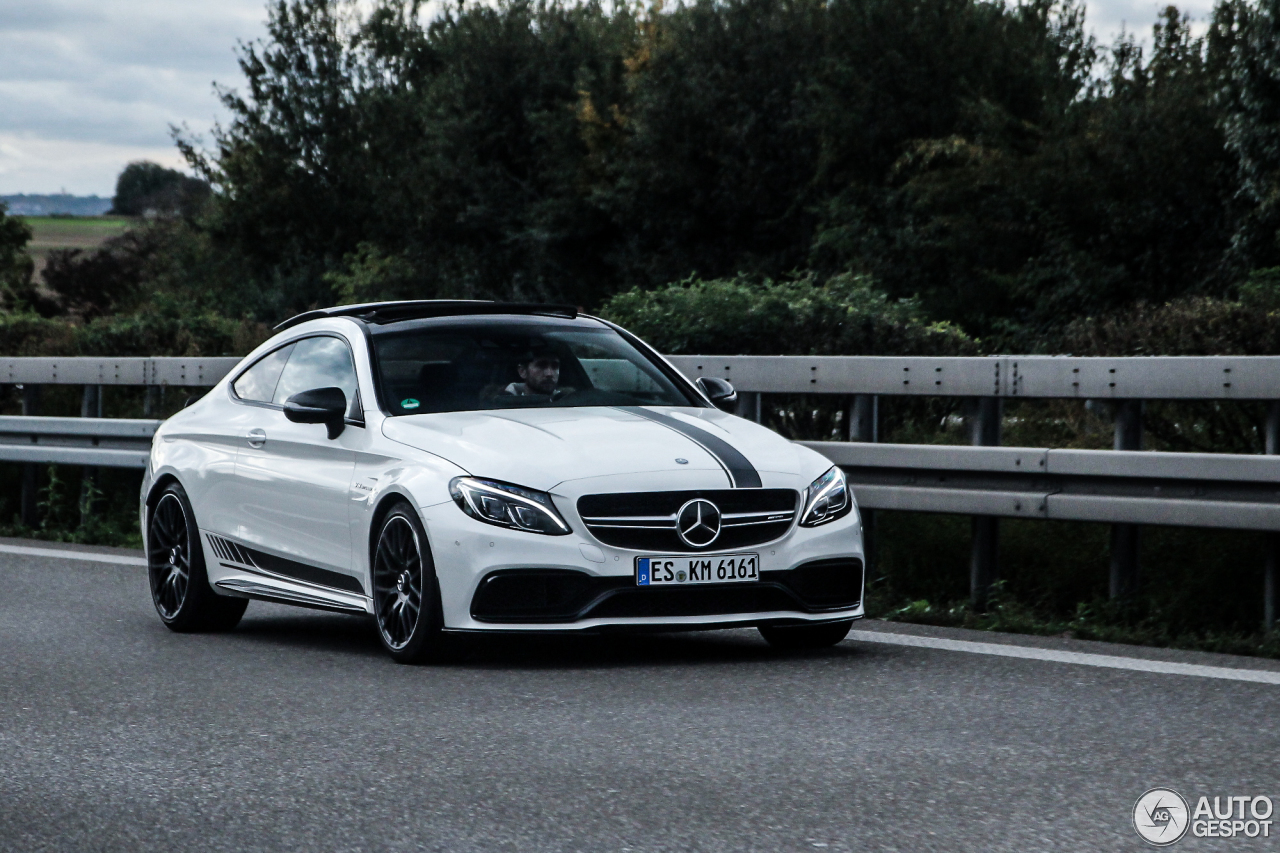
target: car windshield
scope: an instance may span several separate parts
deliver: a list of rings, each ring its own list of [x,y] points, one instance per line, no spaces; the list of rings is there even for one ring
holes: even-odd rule
[[[540,318],[480,318],[416,324],[414,328],[380,331],[372,337],[384,407],[393,415],[538,407],[622,406],[635,405],[693,406],[701,404],[677,386],[657,365],[611,328],[592,324],[548,321]]]

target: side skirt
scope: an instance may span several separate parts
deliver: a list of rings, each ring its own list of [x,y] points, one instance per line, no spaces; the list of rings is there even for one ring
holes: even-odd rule
[[[369,613],[370,605],[360,582],[351,576],[263,553],[206,531],[205,536],[208,547],[214,554],[219,568],[235,574],[214,579],[212,584],[221,591],[233,595],[343,613]]]
[[[335,612],[365,615],[367,611],[364,607],[305,594],[294,590],[287,590],[242,579],[232,578],[216,581],[215,586],[234,594],[248,598]]]
[[[343,592],[364,595],[365,591],[359,580],[352,576],[266,553],[234,542],[221,536],[206,532],[205,536],[211,548],[223,564],[234,563],[234,567],[273,577],[277,577]]]

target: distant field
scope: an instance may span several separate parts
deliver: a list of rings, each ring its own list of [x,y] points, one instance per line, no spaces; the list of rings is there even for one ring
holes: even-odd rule
[[[43,257],[52,249],[67,248],[93,249],[100,245],[107,239],[126,231],[132,222],[131,218],[114,216],[69,218],[61,217],[32,217],[21,217],[32,228],[33,238],[27,247],[32,255]]]
[[[109,238],[119,235],[129,228],[133,221],[127,217],[112,216],[90,217],[55,217],[28,216],[21,217],[32,229],[33,237],[28,246],[28,251],[35,261],[37,276],[42,271],[50,250],[75,248],[89,250],[96,248]]]

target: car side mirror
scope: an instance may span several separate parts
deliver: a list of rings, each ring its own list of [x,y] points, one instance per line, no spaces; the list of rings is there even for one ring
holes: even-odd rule
[[[345,430],[345,419],[347,404],[344,392],[338,387],[325,387],[306,391],[290,396],[284,406],[284,413],[287,419],[295,423],[316,424],[326,424],[329,439],[336,439]]]
[[[713,404],[722,411],[733,412],[737,402],[737,393],[731,384],[726,380],[714,377],[704,377],[697,378],[696,384]]]

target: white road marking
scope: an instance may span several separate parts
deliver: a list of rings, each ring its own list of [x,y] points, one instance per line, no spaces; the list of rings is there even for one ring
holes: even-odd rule
[[[0,553],[5,553],[26,556],[40,556],[61,559],[78,560],[145,567],[147,563],[145,558],[87,552],[0,544]]]
[[[850,632],[849,638],[857,641],[1046,661],[1153,673],[1187,675],[1238,681],[1280,685],[1280,672],[1230,668],[1048,649],[881,632],[855,630]]]

